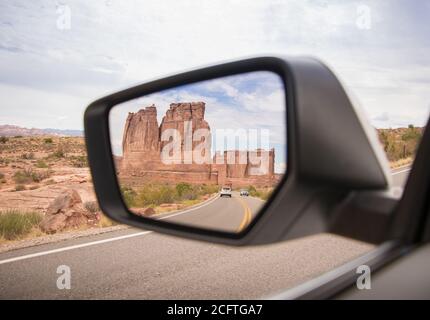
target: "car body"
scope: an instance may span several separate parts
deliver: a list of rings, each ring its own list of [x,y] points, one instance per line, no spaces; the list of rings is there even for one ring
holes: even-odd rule
[[[231,199],[232,195],[232,191],[231,187],[227,186],[223,186],[220,191],[220,197],[230,197]]]
[[[209,67],[180,74],[127,89],[105,97],[94,102],[87,108],[85,116],[85,132],[90,165],[96,192],[104,212],[114,220],[140,228],[191,239],[235,246],[264,245],[324,233],[346,237],[374,245],[375,249],[318,277],[281,293],[273,298],[282,299],[373,298],[377,299],[413,297],[423,299],[430,299],[430,283],[428,273],[430,230],[430,208],[428,200],[430,196],[430,127],[426,128],[401,198],[393,196],[388,161],[373,129],[357,105],[351,100],[338,79],[325,64],[316,59],[305,57],[259,57]],[[185,84],[257,70],[269,70],[277,73],[285,83],[287,115],[288,147],[287,159],[288,169],[254,221],[245,225],[236,233],[221,232],[132,215],[122,200],[112,162],[110,139],[107,133],[109,111],[112,106],[151,93]],[[357,273],[364,266],[370,269],[375,280],[371,290],[360,290],[357,285]],[[232,187],[223,185],[219,197],[232,196]],[[418,279],[417,283],[401,281],[408,272]],[[244,218],[248,212],[244,199],[238,199],[244,210]]]
[[[249,191],[246,189],[241,189],[240,192],[240,196],[249,196]]]

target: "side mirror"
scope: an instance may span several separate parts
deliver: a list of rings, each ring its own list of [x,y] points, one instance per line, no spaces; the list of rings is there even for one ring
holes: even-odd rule
[[[387,190],[389,184],[387,164],[372,128],[360,117],[337,79],[329,69],[317,60],[310,58],[288,58],[262,57],[223,64],[176,75],[144,84],[107,96],[92,103],[85,112],[85,130],[89,161],[98,200],[103,211],[112,219],[133,226],[184,237],[234,245],[265,244],[319,232],[337,230],[340,235],[344,229],[336,205],[358,190]],[[374,234],[366,235],[358,233],[357,238],[379,241]]]

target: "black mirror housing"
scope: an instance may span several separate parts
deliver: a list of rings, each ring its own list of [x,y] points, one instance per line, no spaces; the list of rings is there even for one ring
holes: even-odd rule
[[[258,57],[199,69],[142,84],[110,95],[91,103],[86,110],[84,119],[86,140],[89,162],[98,201],[103,212],[118,222],[172,235],[232,245],[266,244],[319,232],[332,231],[334,212],[333,204],[346,197],[352,192],[362,190],[385,191],[390,185],[387,163],[374,131],[350,100],[336,76],[321,61],[311,58]],[[114,105],[152,93],[182,85],[251,71],[270,71],[279,75],[287,92],[286,111],[288,152],[287,156],[288,170],[258,216],[240,233],[235,234],[175,224],[133,215],[124,204],[115,172],[110,141],[108,116],[110,110]]]

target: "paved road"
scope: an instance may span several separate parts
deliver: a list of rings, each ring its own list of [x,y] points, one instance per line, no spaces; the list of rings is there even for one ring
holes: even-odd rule
[[[264,202],[258,198],[248,197],[241,197],[238,192],[233,192],[231,198],[225,197],[217,197],[216,199],[208,201],[208,203],[202,206],[179,215],[174,215],[171,217],[167,217],[167,221],[173,221],[179,223],[223,231],[232,232],[238,232],[245,228],[252,220],[259,211]]]
[[[372,245],[328,234],[322,234],[273,245],[256,247],[235,248],[175,238],[146,231],[130,229],[7,252],[0,255],[0,298],[23,299],[91,299],[98,298],[109,299],[113,298],[126,299],[207,299],[211,298],[242,299],[265,297],[312,278],[372,249]],[[230,219],[230,224],[219,224],[231,228],[239,228],[245,215],[244,206],[237,198],[230,199],[217,199],[207,205],[216,210],[221,201],[242,213]],[[57,268],[62,265],[70,266],[71,276],[71,290],[57,288]],[[395,171],[393,178],[396,184],[405,180],[408,172],[403,169]],[[260,201],[248,197],[245,204],[254,212]],[[177,216],[188,217],[197,216],[197,209]],[[216,219],[216,223],[222,220]]]

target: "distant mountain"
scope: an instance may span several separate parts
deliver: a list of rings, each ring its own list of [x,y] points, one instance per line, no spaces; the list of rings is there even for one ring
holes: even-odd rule
[[[55,135],[74,136],[84,136],[84,132],[82,130],[64,129],[59,129],[47,128],[42,130],[50,134]]]
[[[66,136],[84,136],[84,132],[81,130],[56,129],[48,128],[44,129],[32,128],[26,128],[13,125],[0,125],[0,136],[38,136],[43,135]]]

